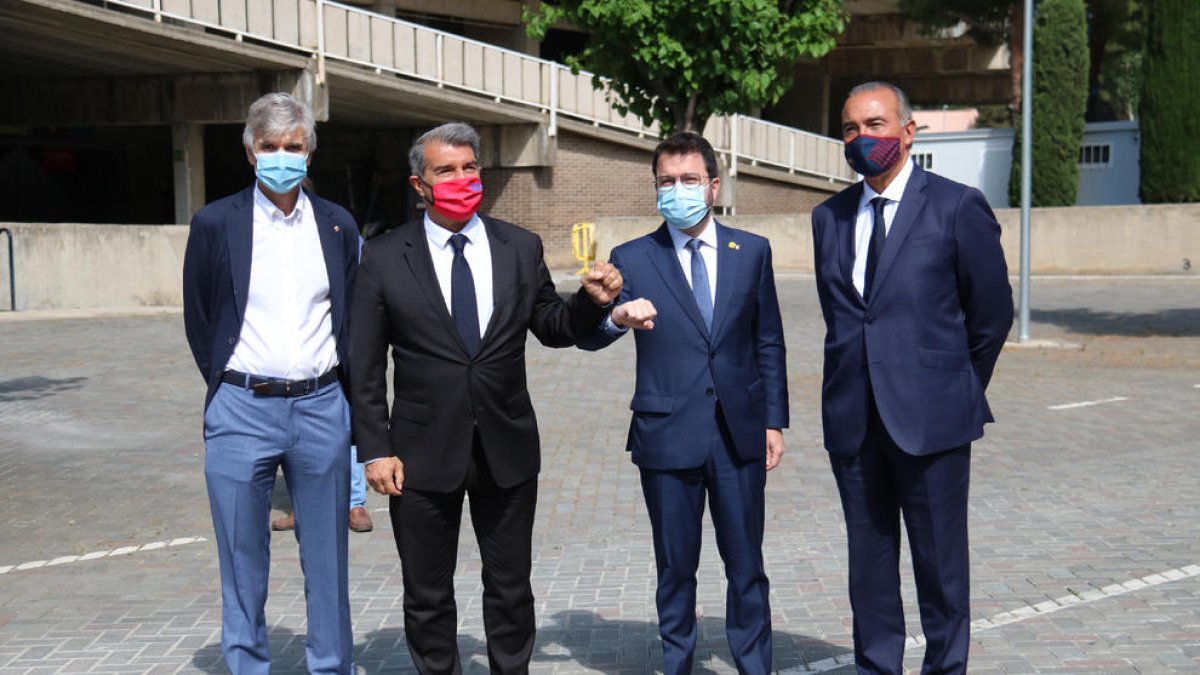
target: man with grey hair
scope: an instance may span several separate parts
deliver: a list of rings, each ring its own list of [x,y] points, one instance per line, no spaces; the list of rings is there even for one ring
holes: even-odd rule
[[[483,192],[477,133],[467,124],[450,122],[417,138],[410,154],[412,186],[428,207],[423,218],[371,239],[365,246],[352,308],[351,360],[355,434],[370,486],[391,497],[390,512],[403,575],[405,635],[416,669],[423,674],[456,674],[461,671],[453,581],[464,497],[469,496],[471,517],[482,558],[483,611],[490,668],[492,673],[527,673],[534,644],[533,594],[530,582],[532,537],[540,462],[538,427],[526,382],[525,350],[528,331],[549,347],[569,347],[599,324],[621,287],[620,273],[600,262],[583,279],[582,288],[565,302],[560,298],[544,263],[541,238],[517,226],[477,212]],[[392,406],[387,405],[387,353],[390,348],[395,363]]]
[[[222,589],[222,649],[228,669],[235,675],[269,673],[270,657],[264,608],[268,590],[270,498],[277,470],[282,465],[296,515],[296,533],[305,580],[308,624],[306,655],[310,673],[353,673],[347,573],[347,529],[350,476],[350,411],[342,385],[348,360],[348,304],[357,269],[360,243],[356,222],[345,209],[300,189],[317,142],[310,107],[281,92],[262,96],[250,106],[243,138],[247,158],[258,180],[250,188],[205,206],[193,216],[184,261],[184,316],[187,336],[195,361],[208,386],[204,416],[205,474],[218,551]]]
[[[980,191],[926,171],[909,158],[916,128],[905,94],[888,83],[871,82],[852,89],[841,111],[846,161],[864,178],[812,210],[816,287],[827,329],[822,404],[824,440],[841,498],[848,536],[849,580],[856,667],[863,674],[901,674],[907,635],[900,586],[901,514],[907,532],[926,647],[922,673],[966,673],[970,639],[968,528],[968,494],[971,445],[993,419],[984,394],[1013,319],[1013,305],[998,223]]]

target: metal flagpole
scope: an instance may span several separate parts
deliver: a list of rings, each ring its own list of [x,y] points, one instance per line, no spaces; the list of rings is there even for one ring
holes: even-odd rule
[[[1034,56],[1033,45],[1033,0],[1024,0],[1022,94],[1021,194],[1020,239],[1020,263],[1018,341],[1023,343],[1029,341],[1030,308],[1029,303],[1030,268],[1030,216],[1032,169],[1032,64]]]

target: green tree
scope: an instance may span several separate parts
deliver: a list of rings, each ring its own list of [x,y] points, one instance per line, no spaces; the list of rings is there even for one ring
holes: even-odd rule
[[[1146,203],[1200,201],[1200,154],[1197,150],[1200,133],[1200,48],[1195,39],[1200,35],[1200,3],[1195,0],[1146,0],[1144,4],[1146,25],[1143,86],[1140,104],[1141,142],[1141,198]]]
[[[1032,206],[1070,206],[1076,202],[1079,173],[1078,166],[1088,91],[1088,54],[1084,0],[1043,0],[1037,5],[1033,33],[1033,60],[1032,105],[1033,126],[1032,145]],[[1024,129],[1017,123],[1014,138],[1012,169],[1009,186],[1010,204],[1020,204],[1021,142]]]
[[[594,73],[593,86],[600,90],[607,84],[608,98],[621,113],[631,112],[648,125],[658,122],[664,135],[676,130],[702,131],[709,116],[749,112],[778,101],[791,85],[791,72],[797,58],[819,57],[829,52],[848,21],[840,0],[562,0],[541,4],[540,11],[523,10],[530,36],[541,41],[550,27],[561,19],[592,35],[586,50],[566,60],[575,73],[584,68]]]

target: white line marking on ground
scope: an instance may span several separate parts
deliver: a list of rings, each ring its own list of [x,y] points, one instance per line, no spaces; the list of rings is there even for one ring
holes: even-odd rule
[[[1062,410],[1078,408],[1129,400],[1127,397],[1122,397],[1118,396],[1105,399],[1080,402],[1048,406],[1048,410]]]
[[[971,622],[971,631],[976,633],[1046,615],[1092,602],[1119,596],[1173,581],[1200,576],[1200,564],[1193,564],[1181,568],[1173,569],[1120,583],[1092,589],[997,614],[989,618],[979,619]],[[796,675],[825,672],[854,664],[853,653],[846,653],[811,663],[779,671],[779,675]],[[905,644],[906,651],[925,645],[924,635],[908,637]]]
[[[124,546],[109,550],[96,551],[78,555],[61,556],[50,560],[36,560],[14,565],[6,565],[0,566],[0,574],[5,574],[16,571],[23,571],[66,564],[93,560],[105,557],[128,555],[140,551],[151,551],[170,547],[174,547],[208,541],[203,537],[185,537],[164,541],[158,541],[136,546]]]

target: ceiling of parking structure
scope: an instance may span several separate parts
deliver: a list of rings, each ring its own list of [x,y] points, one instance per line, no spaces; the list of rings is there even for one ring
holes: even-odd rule
[[[137,13],[123,13],[70,0],[0,0],[0,79],[18,79],[159,76],[296,70],[315,66],[310,56],[282,48],[236,40],[227,33],[210,32],[195,27],[155,22]],[[367,126],[423,126],[454,119],[497,124],[537,121],[546,118],[532,109],[496,102],[489,98],[439,88],[428,83],[382,74],[331,60],[327,62],[331,122]]]

